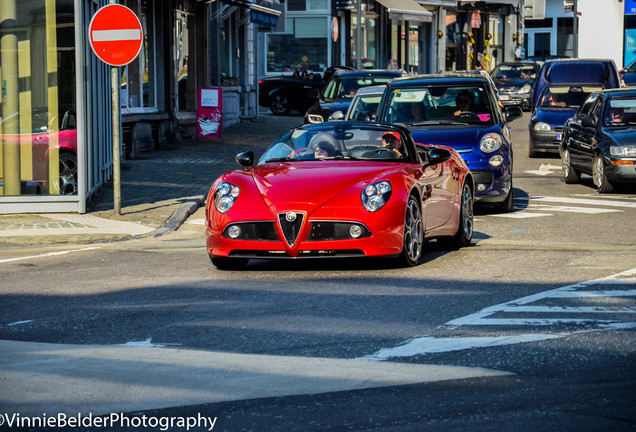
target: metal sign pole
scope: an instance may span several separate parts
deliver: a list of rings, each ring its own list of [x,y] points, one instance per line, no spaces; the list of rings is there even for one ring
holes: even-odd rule
[[[112,114],[112,134],[113,156],[113,183],[114,205],[114,211],[115,215],[121,215],[121,176],[120,163],[121,159],[120,148],[121,139],[120,134],[120,124],[119,75],[119,68],[114,65],[111,69],[111,84]]]

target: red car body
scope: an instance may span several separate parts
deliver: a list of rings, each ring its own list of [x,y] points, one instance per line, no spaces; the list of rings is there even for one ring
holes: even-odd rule
[[[470,233],[465,233],[459,245],[466,245],[472,236],[472,219],[473,179],[463,160],[454,150],[415,145],[407,129],[397,126],[373,124],[366,122],[335,122],[301,127],[286,135],[325,133],[334,136],[352,134],[380,134],[387,129],[401,134],[403,146],[401,158],[395,157],[395,153],[382,150],[379,154],[362,157],[353,140],[335,140],[341,154],[331,158],[268,158],[274,154],[266,152],[257,165],[252,165],[253,161],[243,162],[248,167],[226,173],[216,180],[211,188],[206,205],[206,239],[208,253],[217,267],[228,267],[232,264],[245,264],[248,259],[264,258],[337,257],[371,257],[400,256],[408,246],[405,241],[408,205],[419,207],[419,225],[412,228],[415,246],[419,248],[426,239],[444,237],[455,238],[465,230],[462,225],[468,222]],[[365,187],[388,181],[391,188],[388,199],[378,210],[370,211],[363,205],[362,198]],[[236,186],[240,191],[229,211],[222,212],[216,207],[220,184]],[[258,234],[230,238],[227,229],[232,225],[263,231]],[[353,225],[361,227],[362,233],[358,238],[347,237],[347,227],[357,233]],[[307,150],[299,143],[293,150],[296,155]],[[439,163],[428,163],[438,154],[444,154]],[[296,216],[292,224],[285,221],[289,212]],[[462,191],[467,191],[467,201],[462,208]],[[418,260],[420,254],[415,254],[410,261]],[[376,146],[375,141],[365,140]],[[462,220],[462,213],[469,221]],[[246,158],[243,153],[237,159]]]

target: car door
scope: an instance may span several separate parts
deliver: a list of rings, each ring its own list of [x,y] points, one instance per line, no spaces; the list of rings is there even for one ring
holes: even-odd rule
[[[591,173],[594,154],[594,150],[596,147],[596,137],[599,126],[602,120],[601,115],[604,98],[600,97],[595,100],[588,114],[584,118],[590,119],[586,121],[580,120],[578,138],[574,141],[574,145],[571,149],[571,155],[572,165],[576,168],[587,173]]]
[[[450,162],[449,161],[433,165],[426,163],[422,165],[423,176],[419,180],[420,191],[422,197],[425,219],[424,231],[427,233],[445,224],[449,218],[452,211],[453,203],[453,198],[456,192],[456,187],[453,183],[453,173],[449,171]],[[427,152],[433,147],[425,146]],[[424,156],[425,162],[429,159],[428,158]]]

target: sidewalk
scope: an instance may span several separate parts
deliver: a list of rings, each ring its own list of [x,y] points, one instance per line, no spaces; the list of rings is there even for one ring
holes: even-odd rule
[[[22,214],[0,215],[0,247],[9,246],[48,245],[66,243],[87,243],[116,240],[142,236],[155,237],[177,228],[204,203],[210,186],[215,179],[225,172],[239,167],[234,158],[240,151],[253,150],[258,158],[265,148],[286,130],[303,122],[300,115],[274,116],[268,111],[262,111],[257,119],[233,125],[223,130],[223,142],[179,145],[173,150],[164,150],[142,153],[139,159],[122,161],[121,168],[121,216],[114,215],[113,182],[106,184],[88,204],[86,214]]]

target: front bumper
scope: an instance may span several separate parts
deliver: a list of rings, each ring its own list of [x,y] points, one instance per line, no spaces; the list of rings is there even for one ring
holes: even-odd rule
[[[474,178],[475,188],[475,203],[497,203],[502,202],[507,198],[509,193],[512,188],[512,168],[510,164],[510,158],[507,151],[504,151],[491,154],[486,154],[479,152],[473,152],[466,154],[461,154],[472,173]],[[503,155],[503,163],[498,166],[492,166],[489,162],[491,158],[496,155]]]
[[[558,130],[546,131],[538,131],[532,128],[529,129],[530,141],[530,146],[533,151],[538,152],[558,153],[561,141],[562,131]]]
[[[615,158],[605,159],[605,167],[606,175],[610,182],[615,183],[630,183],[636,185],[636,158]]]
[[[530,108],[530,102],[532,98],[532,94],[521,94],[510,92],[511,93],[499,91],[499,98],[501,102],[504,106],[518,106],[521,108],[526,110]]]
[[[391,256],[397,255],[402,251],[404,212],[403,206],[395,205],[383,207],[380,211],[369,213],[364,210],[342,209],[336,212],[323,209],[303,219],[295,242],[286,241],[282,226],[267,212],[252,212],[234,217],[228,217],[212,210],[210,220],[206,225],[206,244],[209,255],[217,257],[255,258],[277,258],[364,257]],[[323,240],[312,235],[312,226],[322,223],[332,223],[339,222],[364,226],[370,235],[355,239],[329,239]],[[228,226],[242,222],[272,224],[275,234],[263,236],[260,240],[229,239],[224,233]],[[346,214],[346,218],[338,217]]]

